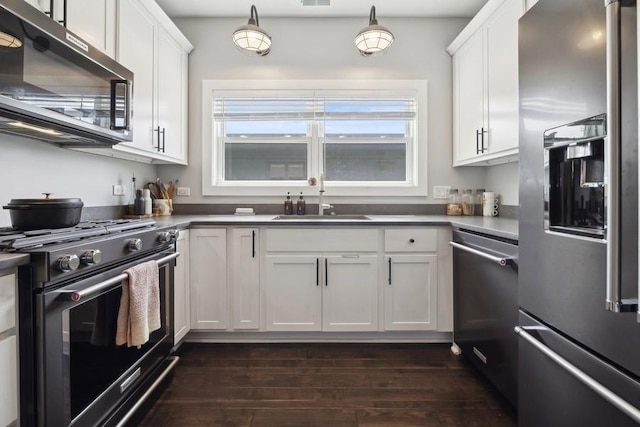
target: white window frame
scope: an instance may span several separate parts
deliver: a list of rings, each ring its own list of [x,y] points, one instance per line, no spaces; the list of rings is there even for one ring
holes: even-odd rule
[[[407,182],[326,182],[326,196],[373,197],[398,197],[427,196],[427,161],[428,157],[427,104],[427,80],[247,80],[203,80],[202,92],[202,196],[281,196],[288,191],[295,195],[302,191],[305,195],[316,195],[318,187],[310,187],[306,181],[269,181],[265,182],[253,181],[222,181],[224,156],[222,144],[216,146],[213,139],[214,135],[213,104],[214,92],[221,91],[231,94],[236,92],[245,96],[250,95],[252,91],[276,91],[279,95],[286,96],[288,91],[300,95],[301,91],[308,91],[315,94],[319,92],[326,96],[339,95],[365,96],[373,91],[377,93],[389,92],[390,96],[416,96],[416,116],[413,143],[408,149]],[[310,148],[308,155],[308,176],[318,177],[322,166],[322,144],[316,142]],[[313,138],[317,141],[319,137],[314,132]]]

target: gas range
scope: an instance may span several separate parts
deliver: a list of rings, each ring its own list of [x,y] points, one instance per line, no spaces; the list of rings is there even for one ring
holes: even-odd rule
[[[19,267],[18,275],[20,346],[21,422],[28,426],[114,425],[131,417],[146,398],[148,389],[161,383],[159,379],[171,371],[177,360],[169,358],[173,347],[173,292],[175,260],[180,254],[175,251],[176,227],[158,225],[154,220],[112,220],[87,222],[68,229],[40,230],[22,232],[12,229],[0,229],[0,250],[29,254],[30,262]],[[129,347],[115,344],[124,286],[129,286],[127,271],[152,262],[156,264],[158,271],[158,300],[160,328],[149,332],[148,341],[142,345]]]
[[[174,244],[176,233],[175,227],[159,227],[153,219],[142,219],[140,220],[99,220],[84,222],[69,228],[22,231],[11,228],[0,228],[0,251],[30,253],[33,275],[32,283],[41,288],[54,285],[58,282],[101,270],[108,266],[125,262],[130,258],[139,257],[150,251],[158,251]]]

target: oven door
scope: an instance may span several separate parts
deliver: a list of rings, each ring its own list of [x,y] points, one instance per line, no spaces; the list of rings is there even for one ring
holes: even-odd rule
[[[39,371],[37,389],[38,426],[96,426],[125,399],[130,395],[169,354],[173,346],[172,308],[173,279],[175,260],[179,253],[167,251],[149,256],[43,293],[36,297],[37,324],[36,364]],[[149,341],[138,348],[115,345],[116,325],[122,290],[123,271],[137,264],[156,259],[159,271],[161,314],[161,327],[150,334]]]

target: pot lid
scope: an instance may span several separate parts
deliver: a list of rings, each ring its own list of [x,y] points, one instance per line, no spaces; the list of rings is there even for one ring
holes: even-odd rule
[[[9,207],[17,205],[29,205],[32,207],[49,207],[53,206],[62,207],[82,207],[84,202],[79,198],[50,198],[52,193],[43,193],[45,196],[45,198],[33,199],[11,199],[8,205]]]

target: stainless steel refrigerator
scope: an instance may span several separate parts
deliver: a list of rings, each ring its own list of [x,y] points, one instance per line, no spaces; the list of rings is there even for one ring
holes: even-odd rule
[[[637,307],[638,291],[638,123],[636,2],[611,0],[541,0],[519,20],[520,130],[519,292],[519,399],[519,427],[636,426],[640,423],[640,315]]]

